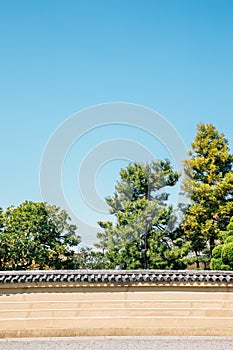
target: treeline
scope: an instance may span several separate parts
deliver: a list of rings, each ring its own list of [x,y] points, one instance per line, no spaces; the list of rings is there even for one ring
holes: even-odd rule
[[[168,188],[176,185],[180,178],[180,174],[175,171],[168,160],[161,160],[148,163],[133,163],[120,171],[120,178],[115,187],[115,191],[112,197],[106,199],[110,209],[110,213],[114,215],[114,221],[98,222],[102,230],[97,235],[98,239],[94,249],[81,248],[76,250],[82,239],[77,233],[77,227],[71,224],[69,216],[65,211],[46,203],[36,203],[27,201],[15,208],[10,207],[0,213],[0,270],[23,269],[133,269],[175,269],[198,268],[228,270],[233,270],[233,157],[230,153],[228,141],[212,124],[198,124],[197,133],[187,158],[184,162],[184,174],[182,186],[183,195],[189,200],[182,203],[175,210],[169,202]]]

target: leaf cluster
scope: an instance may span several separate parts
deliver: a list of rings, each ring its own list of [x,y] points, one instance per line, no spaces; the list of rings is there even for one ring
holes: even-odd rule
[[[55,269],[65,268],[72,265],[74,252],[71,248],[77,245],[80,241],[80,237],[76,235],[76,226],[68,223],[70,219],[65,211],[42,202],[37,203],[29,201],[26,201],[17,207],[8,207],[5,211],[1,211],[0,246],[0,270],[25,269]]]

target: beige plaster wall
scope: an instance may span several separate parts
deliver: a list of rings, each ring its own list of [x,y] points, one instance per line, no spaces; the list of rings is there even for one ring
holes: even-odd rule
[[[0,287],[0,337],[26,337],[51,336],[101,335],[233,335],[233,285],[221,283],[140,283],[136,282],[127,284],[107,283],[21,283],[5,284]]]

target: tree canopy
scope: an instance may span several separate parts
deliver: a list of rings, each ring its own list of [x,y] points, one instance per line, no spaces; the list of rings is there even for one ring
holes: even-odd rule
[[[68,223],[70,219],[68,215],[65,211],[42,202],[37,203],[29,201],[26,201],[17,207],[10,207],[1,212],[0,245],[0,267],[2,270],[17,269],[31,269],[35,268],[42,269],[48,269],[52,268],[57,269],[61,268],[72,267],[72,264],[74,252],[71,248],[76,246],[80,241],[80,237],[76,235],[76,226]]]
[[[216,270],[233,270],[233,218],[231,218],[230,222],[227,227],[226,231],[224,231],[220,233],[220,237],[222,238],[222,242],[213,249],[213,252],[212,257],[210,263],[210,268]]]
[[[120,266],[128,269],[151,268],[176,268],[183,267],[182,258],[185,254],[187,249],[187,244],[181,244],[181,237],[174,231],[175,219],[172,206],[167,203],[169,195],[166,190],[169,186],[173,186],[177,183],[179,176],[177,172],[173,170],[169,160],[146,163],[134,163],[121,170],[120,175],[120,179],[115,187],[115,191],[112,197],[106,200],[110,208],[110,212],[115,218],[115,222],[99,222],[100,226],[104,231],[97,234],[99,241],[95,246],[102,249],[103,253],[108,259],[110,268],[115,268],[115,266]]]
[[[185,213],[182,225],[183,232],[190,239],[192,250],[196,256],[196,261],[206,258],[209,261],[212,255],[212,251],[219,240],[219,235],[220,231],[225,229],[227,223],[233,214],[233,179],[232,164],[233,158],[229,150],[228,141],[223,134],[218,132],[212,124],[199,124],[197,128],[197,133],[194,141],[191,146],[192,148],[189,154],[190,158],[184,161],[185,178],[183,187],[186,194],[190,198],[190,203]]]

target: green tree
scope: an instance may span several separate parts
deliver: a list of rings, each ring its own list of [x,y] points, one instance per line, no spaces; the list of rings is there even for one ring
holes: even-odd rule
[[[73,260],[74,268],[79,269],[86,269],[95,270],[106,269],[108,265],[108,262],[104,254],[101,252],[88,247],[82,247],[79,251],[75,253]]]
[[[65,211],[42,202],[38,203],[26,201],[16,208],[12,207],[7,208],[2,214],[2,227],[0,231],[0,267],[2,270],[15,269],[31,269],[35,268],[44,269],[51,269],[72,267],[74,252],[72,248],[80,242],[80,238],[75,234],[76,226],[68,223],[70,219]]]
[[[183,256],[187,253],[188,244],[183,242],[178,232],[174,230],[175,224],[175,218],[173,212],[172,206],[167,204],[169,194],[165,191],[166,187],[175,185],[179,177],[178,173],[173,170],[168,160],[144,164],[140,163],[134,163],[121,170],[120,175],[120,180],[116,185],[113,197],[106,200],[110,208],[110,213],[115,216],[115,223],[111,222],[98,222],[103,231],[97,234],[99,241],[95,246],[100,248],[109,262],[108,267],[113,268],[117,266],[128,269],[153,268],[177,268],[184,267],[182,260]]]
[[[210,268],[214,270],[233,270],[233,217],[232,217],[226,231],[221,232],[219,236],[220,236],[223,242],[215,247],[213,251],[212,257],[210,263]]]
[[[197,128],[197,133],[194,141],[191,146],[192,148],[189,154],[190,158],[184,161],[184,169],[185,173],[184,186],[184,191],[191,201],[186,210],[181,228],[190,240],[192,249],[196,257],[197,267],[199,267],[199,261],[206,259],[209,261],[212,255],[212,251],[218,242],[218,235],[220,231],[225,229],[225,226],[233,214],[233,179],[232,164],[233,158],[229,151],[228,141],[223,134],[218,132],[212,124],[199,124]]]

